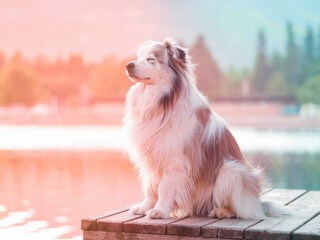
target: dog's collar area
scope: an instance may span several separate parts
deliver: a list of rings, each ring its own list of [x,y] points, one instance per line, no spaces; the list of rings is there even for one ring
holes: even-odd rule
[[[130,77],[132,82],[136,83],[140,83],[146,85],[153,85],[153,81],[152,83],[151,78],[145,78],[141,79],[143,78],[139,78],[131,76]]]

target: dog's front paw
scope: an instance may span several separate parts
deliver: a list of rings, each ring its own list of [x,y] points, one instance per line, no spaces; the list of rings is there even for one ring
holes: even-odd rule
[[[209,214],[208,216],[213,218],[217,218],[221,219],[226,218],[231,218],[236,216],[228,209],[224,208],[214,208]]]
[[[136,215],[145,215],[145,214],[147,210],[140,204],[138,204],[133,206],[129,209],[129,213]]]
[[[148,211],[147,212],[148,217],[151,219],[163,219],[168,218],[170,213],[163,210],[158,209],[154,208],[155,209],[152,209]]]

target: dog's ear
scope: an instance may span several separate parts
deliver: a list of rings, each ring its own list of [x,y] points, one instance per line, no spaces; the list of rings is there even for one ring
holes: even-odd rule
[[[183,48],[178,45],[174,40],[170,39],[165,39],[164,44],[164,45],[168,52],[169,56],[175,59],[184,62],[182,63],[186,63],[187,61],[187,56],[186,49]]]

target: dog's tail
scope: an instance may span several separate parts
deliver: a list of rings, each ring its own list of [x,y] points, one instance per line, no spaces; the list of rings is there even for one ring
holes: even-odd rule
[[[277,202],[263,201],[264,202],[261,202],[263,211],[267,217],[275,217],[288,216],[292,216],[301,215],[297,211],[287,206]]]

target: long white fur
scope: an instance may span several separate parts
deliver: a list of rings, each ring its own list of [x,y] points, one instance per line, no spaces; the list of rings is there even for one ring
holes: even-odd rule
[[[288,213],[278,208],[271,208],[268,203],[262,205],[260,201],[261,179],[260,171],[252,167],[243,159],[234,159],[238,156],[242,157],[241,153],[237,151],[237,145],[227,133],[227,128],[223,120],[216,114],[211,111],[208,103],[196,87],[193,69],[187,50],[180,47],[173,40],[166,40],[162,42],[147,42],[138,50],[138,60],[127,64],[127,72],[131,80],[135,83],[127,93],[124,127],[127,138],[127,150],[131,160],[138,169],[143,185],[145,199],[141,204],[133,206],[129,211],[134,214],[146,214],[151,218],[167,218],[171,214],[181,216],[196,214],[222,218],[227,217],[236,217],[246,219],[262,219],[266,217],[262,209],[269,209],[268,215],[276,215],[276,212]],[[229,141],[233,146],[228,146]]]

